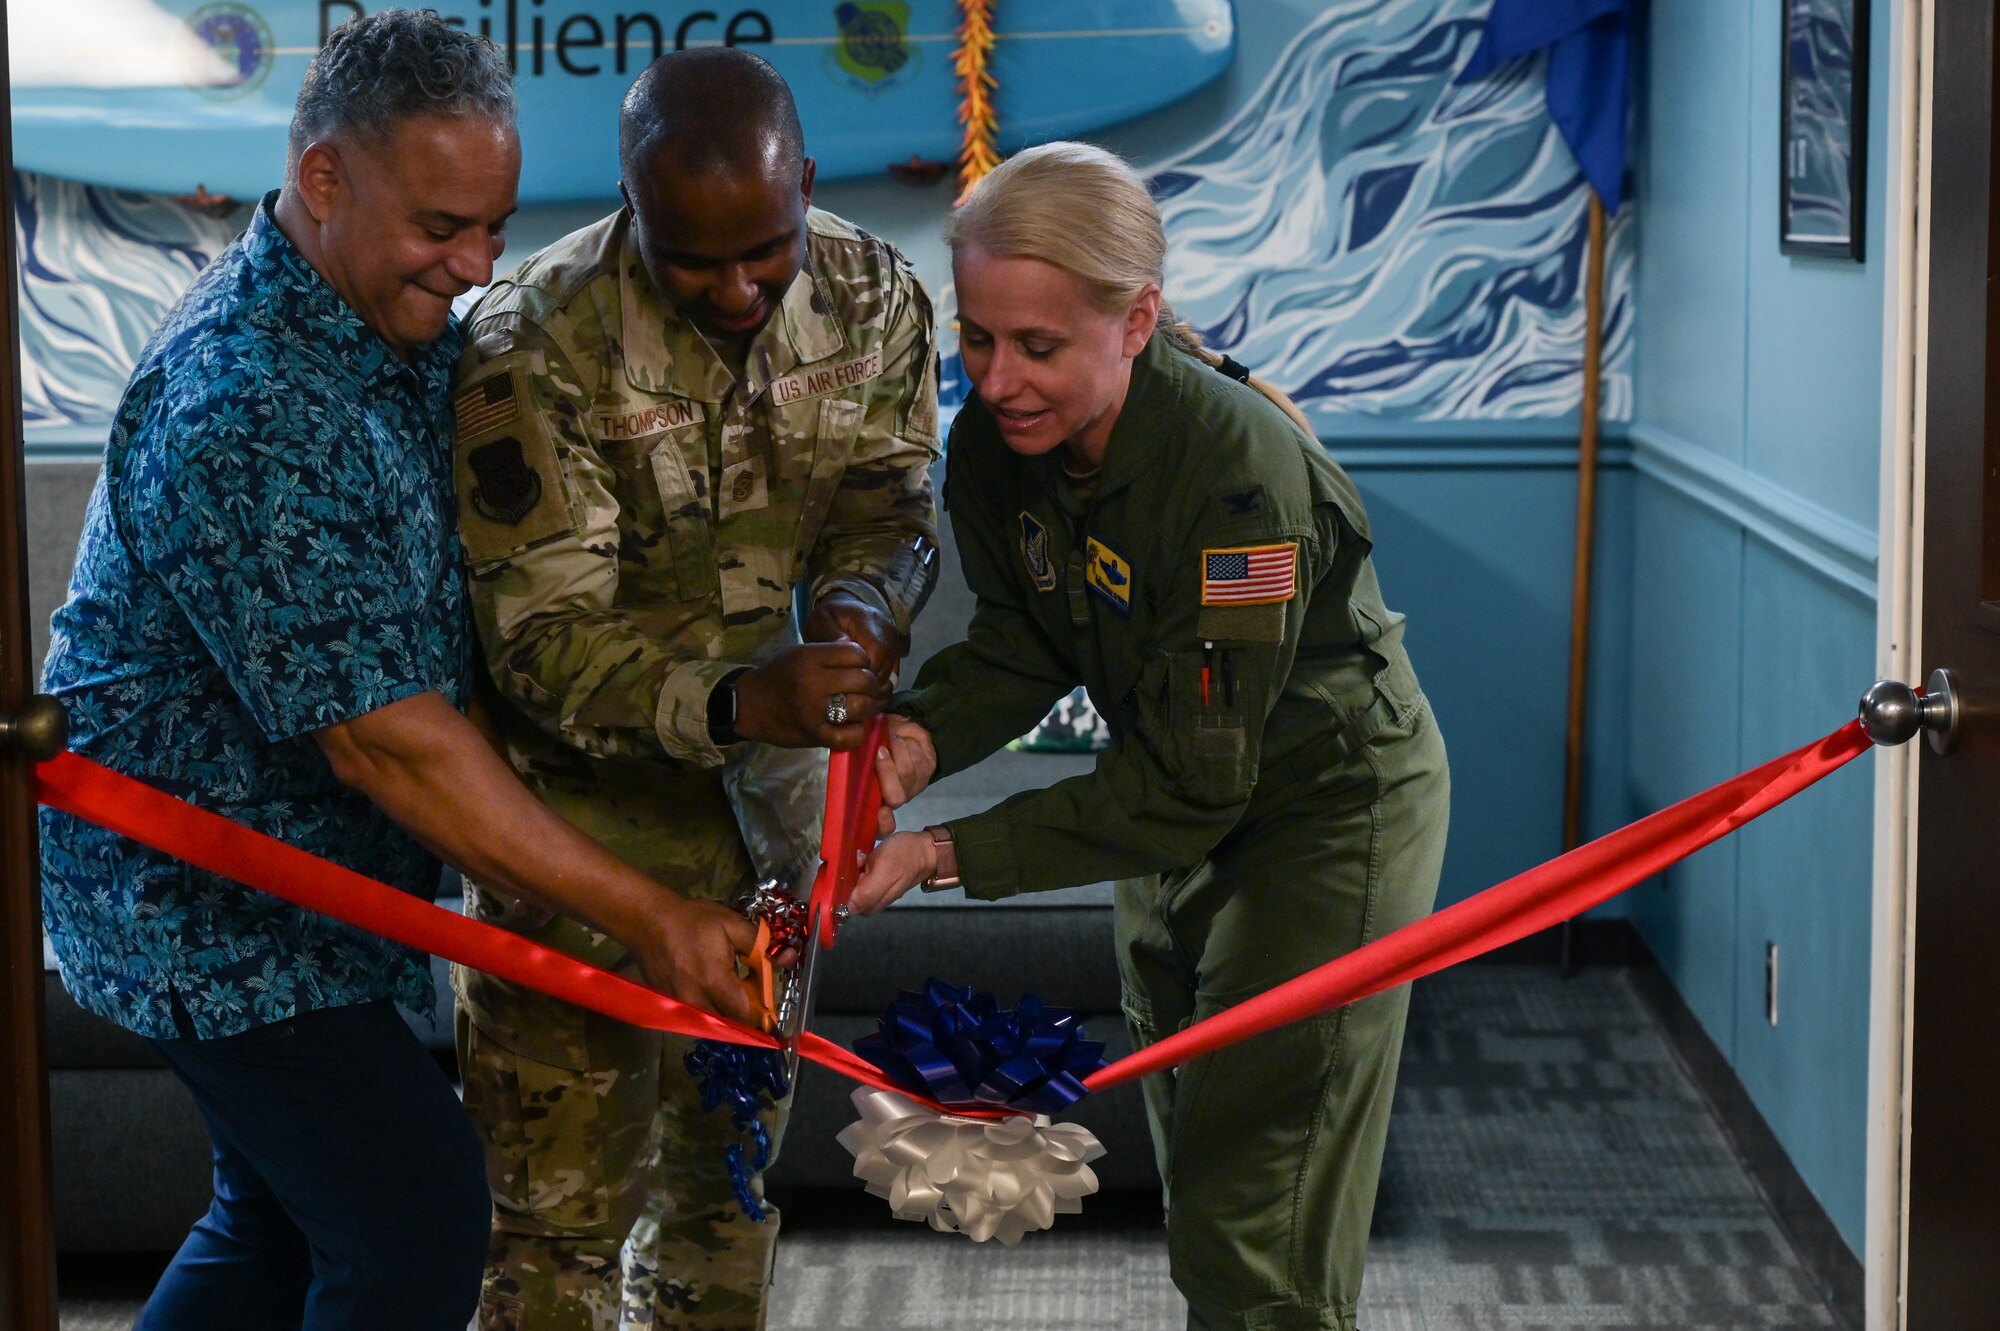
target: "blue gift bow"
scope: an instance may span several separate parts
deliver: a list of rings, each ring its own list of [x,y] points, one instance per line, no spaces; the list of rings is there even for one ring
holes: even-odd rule
[[[761,1223],[767,1215],[751,1188],[751,1179],[768,1165],[773,1150],[769,1130],[760,1113],[766,1103],[777,1104],[790,1092],[781,1056],[775,1051],[702,1039],[696,1041],[683,1060],[686,1070],[698,1079],[704,1112],[727,1103],[733,1125],[749,1141],[750,1152],[741,1140],[726,1147],[724,1157],[733,1192],[747,1217]]]
[[[902,991],[883,1014],[878,1032],[856,1041],[854,1051],[905,1088],[944,1104],[974,1104],[1053,1116],[1087,1094],[1082,1079],[1105,1065],[1102,1042],[1088,1041],[1075,1012],[1046,1006],[1036,995],[1025,995],[1013,1008],[1002,1011],[991,994],[951,985],[932,977],[920,992]]]

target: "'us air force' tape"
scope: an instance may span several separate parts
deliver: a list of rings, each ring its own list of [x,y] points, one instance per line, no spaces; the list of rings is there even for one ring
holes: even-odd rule
[[[863,357],[836,366],[800,371],[771,381],[769,390],[773,404],[781,406],[807,398],[830,394],[881,377],[884,368],[882,353],[879,349]]]

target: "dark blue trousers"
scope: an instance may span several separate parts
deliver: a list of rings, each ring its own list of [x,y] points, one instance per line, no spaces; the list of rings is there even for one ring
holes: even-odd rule
[[[388,1002],[315,1011],[227,1038],[152,1041],[194,1095],[214,1146],[214,1201],[192,1229],[138,1319],[137,1331],[464,1331],[477,1303],[491,1222],[482,1148],[444,1073]]]

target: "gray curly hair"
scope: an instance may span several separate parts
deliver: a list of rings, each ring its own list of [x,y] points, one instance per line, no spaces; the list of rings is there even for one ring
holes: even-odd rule
[[[484,117],[511,127],[517,116],[511,76],[505,55],[490,41],[447,23],[433,10],[390,9],[344,22],[330,32],[306,72],[291,124],[289,151],[293,161],[311,143],[346,131],[379,140],[388,138],[406,120],[419,114]]]

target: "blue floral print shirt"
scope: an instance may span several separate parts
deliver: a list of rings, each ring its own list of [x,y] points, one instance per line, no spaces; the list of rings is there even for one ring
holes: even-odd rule
[[[200,275],[148,345],[124,393],[89,507],[67,601],[56,614],[43,685],[67,707],[75,752],[407,892],[432,894],[439,865],[369,801],[337,780],[311,732],[429,690],[463,707],[472,652],[450,478],[451,374],[461,346],[457,328],[403,362],[317,274],[275,224],[271,194],[239,238]],[[308,1011],[388,997],[417,1012],[433,1007],[428,966],[423,956],[194,868],[65,814],[42,810],[43,920],[66,987],[82,1006],[144,1036],[175,1038],[174,998],[201,1039],[221,1037]]]

